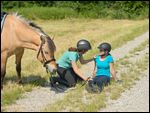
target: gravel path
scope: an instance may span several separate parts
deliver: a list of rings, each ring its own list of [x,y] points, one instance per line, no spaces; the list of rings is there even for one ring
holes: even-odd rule
[[[58,93],[54,91],[52,91],[51,92],[50,87],[44,87],[46,88],[41,87],[43,88],[36,89],[30,92],[25,93],[24,96],[25,98],[20,99],[15,102],[17,103],[10,106],[8,106],[4,109],[8,109],[5,111],[12,112],[23,112],[21,111],[30,112],[37,112],[41,110],[42,108],[50,103],[52,104],[53,103],[58,100],[63,99],[63,95],[64,97],[65,93]]]
[[[112,100],[108,99],[107,106],[106,108],[100,110],[100,112],[148,112],[149,110],[149,65],[148,68],[144,73],[143,71],[143,75],[142,75],[140,80],[138,81],[136,81],[136,85],[135,85],[129,90],[127,90],[123,93],[122,93],[120,98],[116,100]],[[128,60],[132,62],[136,62],[137,60],[141,58],[141,56],[146,55],[144,54],[149,54],[149,46],[148,46],[143,50],[141,51],[136,53],[135,55],[128,59]],[[127,50],[126,48],[125,51]],[[119,71],[121,71],[120,69]]]
[[[39,111],[46,106],[46,105],[51,104],[57,101],[58,100],[63,99],[63,98],[66,93],[58,93],[54,91],[50,90],[50,88],[48,87],[40,87],[42,88],[35,89],[32,91],[24,94],[23,96],[24,98],[17,100],[16,103],[5,107],[5,111],[18,112],[25,111],[23,112],[32,111],[37,112]],[[138,37],[131,41],[130,41],[121,47],[114,50],[111,53],[115,60],[119,60],[118,59],[123,57],[131,50],[136,47],[141,43],[147,39],[149,38],[149,32],[147,32],[142,35]],[[82,71],[85,72],[86,75],[90,75],[92,73],[93,69],[93,62],[90,63],[84,66],[82,66]],[[150,96],[148,95],[144,95],[148,97]],[[84,70],[88,70],[88,72],[86,71]],[[142,98],[141,96],[140,98]]]
[[[140,80],[136,82],[136,86],[135,84],[131,89],[124,92],[118,100],[115,100],[111,101],[108,103],[106,108],[101,110],[100,112],[138,112],[136,111],[141,112],[148,112],[149,110],[149,69],[145,71],[143,76]],[[146,76],[144,76],[145,74]]]
[[[149,32],[147,32],[142,35],[138,37],[133,40],[128,42],[121,47],[116,49],[110,53],[112,54],[112,55],[115,59],[116,60],[117,60],[124,57],[125,55],[129,53],[129,51],[134,49],[134,48],[139,46],[137,45],[139,45],[147,39],[149,39]]]

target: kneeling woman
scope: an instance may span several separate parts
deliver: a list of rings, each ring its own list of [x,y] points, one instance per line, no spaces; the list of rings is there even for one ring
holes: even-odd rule
[[[99,45],[98,48],[100,52],[99,55],[96,56],[95,61],[96,70],[95,75],[97,75],[93,78],[94,79],[89,81],[89,86],[92,88],[94,87],[92,86],[96,86],[94,85],[98,86],[98,90],[100,92],[102,91],[103,87],[109,84],[110,82],[110,78],[112,74],[112,79],[116,80],[116,73],[114,67],[114,63],[113,58],[110,54],[109,52],[111,51],[111,45],[108,43],[103,43]],[[96,89],[91,89],[94,91],[97,91]]]
[[[95,59],[92,59],[94,58],[88,60],[84,60],[82,55],[86,53],[87,51],[91,49],[91,47],[90,43],[86,40],[79,40],[77,44],[77,48],[69,48],[68,51],[66,51],[58,61],[57,63],[58,65],[57,72],[59,76],[57,77],[51,77],[50,82],[51,82],[51,86],[55,86],[53,85],[57,82],[66,86],[69,87],[75,86],[77,82],[77,80],[83,80],[81,79],[85,80],[85,81],[89,79],[89,77],[84,75],[83,74],[80,70],[77,65],[77,61],[79,60],[81,64],[85,64]]]

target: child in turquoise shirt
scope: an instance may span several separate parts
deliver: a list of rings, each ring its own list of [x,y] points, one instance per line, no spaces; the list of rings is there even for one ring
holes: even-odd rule
[[[97,89],[94,89],[94,85],[97,85],[98,86],[98,91],[101,92],[104,86],[108,85],[110,82],[110,78],[112,74],[112,78],[115,80],[116,79],[116,75],[114,67],[114,63],[113,58],[110,54],[109,52],[111,51],[111,45],[108,43],[103,43],[99,45],[98,48],[100,52],[100,54],[95,57],[95,62],[96,70],[95,77],[94,77],[92,81],[91,79],[88,83],[88,86],[91,88],[89,89],[95,92],[97,91]]]

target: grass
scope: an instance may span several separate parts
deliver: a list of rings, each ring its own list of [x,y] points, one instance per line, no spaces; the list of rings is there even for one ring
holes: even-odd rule
[[[121,96],[121,94],[124,90],[122,86],[111,85],[113,86],[111,86],[110,99],[114,100]],[[101,108],[101,107],[100,106],[100,108]]]
[[[44,31],[48,33],[51,37],[55,36],[55,40],[54,41],[56,45],[57,49],[57,54],[56,58],[59,58],[62,54],[62,53],[68,49],[68,47],[73,46],[75,47],[78,40],[82,39],[82,38],[86,39],[90,41],[92,45],[92,51],[89,51],[85,56],[85,58],[88,58],[89,56],[93,56],[93,54],[97,54],[98,53],[97,46],[101,43],[106,41],[112,44],[112,48],[114,49],[124,44],[128,41],[133,39],[134,37],[138,36],[147,30],[148,28],[147,20],[138,21],[120,20],[109,20],[89,19],[63,19],[65,20],[60,20],[58,21],[52,20],[44,22],[43,20],[36,21],[36,23],[38,23],[43,27]],[[73,41],[68,40],[70,39],[73,39]]]
[[[70,92],[65,96],[63,100],[61,100],[56,103],[52,105],[51,105],[44,110],[45,111],[50,111],[52,112],[64,110],[62,111],[68,111],[72,112],[79,111],[85,111],[87,112],[94,111],[94,110],[99,108],[99,106],[104,107],[106,106],[105,101],[106,98],[104,93],[102,93],[99,95],[95,94],[96,98],[92,98],[95,96],[92,94],[88,94],[81,91],[85,90],[82,88],[78,88],[80,89],[76,89],[75,91]],[[85,98],[85,100],[83,99],[82,98],[83,94]],[[100,99],[103,102],[99,102]],[[87,101],[90,100],[89,102]],[[98,104],[95,104],[96,103]]]
[[[121,80],[123,80],[123,82],[122,84],[118,84],[113,81],[110,83],[112,84],[107,87],[106,86],[101,94],[95,94],[85,93],[84,89],[78,89],[74,91],[70,92],[65,96],[63,100],[58,101],[55,103],[51,105],[49,105],[42,111],[53,111],[53,112],[65,110],[63,111],[75,111],[88,112],[97,111],[101,109],[102,108],[106,107],[106,102],[108,97],[110,96],[110,99],[115,100],[120,97],[122,92],[123,92],[127,89],[130,89],[135,82],[135,81],[140,79],[141,76],[143,71],[147,69],[147,66],[149,62],[148,59],[148,55],[146,54],[145,56],[141,56],[140,59],[133,63],[134,62],[132,62],[124,63],[128,61],[127,60],[123,60],[127,58],[125,57],[123,58],[117,62],[120,65],[124,64],[124,68],[128,68],[126,72],[121,72]],[[147,47],[146,46],[148,45],[143,45],[143,43],[138,47],[140,47],[142,46],[144,48],[140,50],[146,49],[143,46]],[[132,68],[127,67],[128,65],[128,63],[132,64]],[[136,52],[138,51],[133,51]],[[139,69],[140,67],[140,71]]]
[[[22,95],[20,95],[26,91],[27,92],[31,91],[33,87],[29,86],[31,85],[26,85],[26,87],[25,87],[22,85],[18,86],[20,85],[13,83],[14,84],[12,88],[12,84],[11,86],[12,83],[8,83],[8,84],[7,88],[9,88],[9,90],[5,89],[7,90],[4,90],[1,94],[1,96],[3,100],[2,99],[1,104],[2,106],[10,104],[16,102],[14,101],[22,97]]]
[[[36,23],[38,23],[49,36],[55,36],[54,42],[55,42],[57,48],[56,55],[56,59],[58,59],[63,53],[65,51],[71,46],[76,46],[76,42],[81,39],[84,38],[90,41],[92,45],[92,51],[90,51],[83,57],[88,58],[93,57],[94,55],[98,53],[97,47],[99,43],[106,41],[111,43],[113,48],[114,49],[124,44],[128,41],[133,39],[137,36],[143,33],[148,30],[148,20],[139,20],[135,21],[129,20],[111,20],[89,19],[65,19],[63,20],[50,20],[46,21],[42,20],[36,20]],[[1,99],[1,106],[9,105],[19,98],[21,98],[23,93],[29,91],[30,91],[34,88],[41,87],[47,82],[50,75],[47,74],[45,70],[42,66],[37,60],[36,57],[37,53],[34,52],[30,50],[25,50],[25,53],[22,60],[22,67],[23,85],[19,85],[15,83],[17,78],[15,68],[15,58],[13,57],[10,58],[7,65],[7,71],[5,79],[4,88],[2,92]],[[90,109],[98,108],[97,107],[97,106],[94,106],[96,107]],[[104,107],[104,104],[100,105]],[[9,82],[12,81],[14,82]]]

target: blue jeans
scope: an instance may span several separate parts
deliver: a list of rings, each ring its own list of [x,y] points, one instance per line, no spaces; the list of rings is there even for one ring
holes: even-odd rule
[[[104,76],[98,76],[94,77],[92,81],[93,83],[94,84],[98,86],[100,91],[102,91],[103,87],[108,85],[109,83],[110,85],[110,77],[106,76],[102,75]]]

